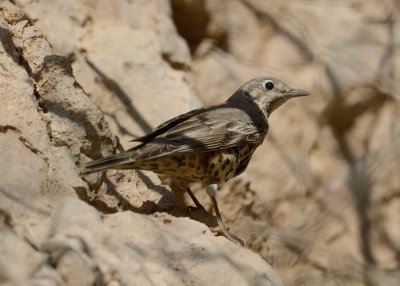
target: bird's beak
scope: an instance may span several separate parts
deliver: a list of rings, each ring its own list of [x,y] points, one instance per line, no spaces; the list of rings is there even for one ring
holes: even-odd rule
[[[284,94],[289,97],[294,97],[305,96],[309,95],[309,92],[305,91],[306,90],[296,89],[291,89],[289,90]]]

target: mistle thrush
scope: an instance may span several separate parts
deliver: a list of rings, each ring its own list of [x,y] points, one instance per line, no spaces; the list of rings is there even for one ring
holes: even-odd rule
[[[244,172],[255,149],[263,142],[268,130],[268,117],[277,108],[289,99],[293,97],[309,95],[306,91],[298,89],[292,89],[280,80],[273,78],[262,77],[253,79],[247,82],[223,103],[213,106],[196,109],[167,121],[156,128],[150,133],[142,137],[132,140],[141,143],[136,146],[122,153],[88,163],[82,173],[83,174],[110,169],[142,169],[169,176],[186,186],[186,190],[194,201],[197,207],[202,207],[189,188],[189,184],[195,182],[203,183],[212,202],[216,215],[218,224],[225,236],[235,242],[243,245],[243,241],[231,234],[225,226],[221,217],[217,203],[216,198],[219,189],[226,181]]]

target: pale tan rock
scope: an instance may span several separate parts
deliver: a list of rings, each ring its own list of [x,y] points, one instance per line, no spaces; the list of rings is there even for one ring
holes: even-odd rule
[[[397,238],[397,218],[399,145],[400,135],[394,119],[399,117],[398,50],[395,40],[399,31],[398,4],[393,1],[344,1],[335,2],[313,1],[309,2],[244,0],[240,1],[206,1],[205,7],[209,17],[204,38],[198,45],[193,61],[195,89],[206,104],[214,104],[223,100],[235,91],[243,81],[255,76],[267,75],[278,77],[291,85],[311,91],[312,97],[287,102],[269,118],[270,129],[265,142],[255,153],[247,171],[242,178],[243,184],[232,183],[222,191],[222,212],[234,233],[240,233],[251,247],[274,262],[286,283],[310,285],[323,285],[334,284],[342,277],[351,284],[368,275],[361,265],[379,261],[375,267],[377,278],[386,276],[390,284],[392,275],[385,272],[386,267],[398,269],[398,262],[394,257],[399,249],[392,244]],[[335,273],[334,277],[323,277],[328,270]],[[222,37],[227,44],[221,46]]]
[[[90,105],[86,93],[104,113],[110,127],[125,148],[130,147],[128,140],[173,116],[199,106],[196,94],[206,106],[225,100],[247,79],[262,75],[276,76],[292,85],[312,91],[311,97],[288,102],[270,117],[271,127],[265,143],[255,154],[246,174],[221,190],[220,208],[227,225],[253,249],[274,264],[287,285],[336,285],[343,282],[352,285],[376,284],[397,285],[398,276],[399,151],[399,81],[397,40],[399,28],[397,1],[277,1],[273,0],[209,1],[161,1],[42,1],[16,0],[37,28],[30,27],[22,12],[7,1],[1,1],[1,12],[7,23],[0,32],[2,38],[0,87],[2,99],[19,109],[0,106],[2,160],[19,160],[19,164],[0,172],[2,186],[19,186],[22,192],[1,192],[0,208],[11,210],[16,222],[15,233],[36,243],[48,239],[49,215],[63,196],[78,196],[105,213],[127,210],[150,213],[161,208],[173,208],[172,212],[182,215],[173,197],[153,174],[109,171],[105,177],[95,174],[86,178],[88,185],[78,176],[75,164],[116,152],[116,142],[99,111]],[[89,243],[106,248],[100,273],[106,273],[111,266],[128,282],[129,276],[110,249],[119,249],[116,256],[126,257],[134,253],[122,244],[136,244],[136,238],[156,246],[141,269],[131,264],[136,274],[146,269],[158,283],[164,274],[174,284],[193,282],[184,275],[168,268],[177,265],[203,280],[204,273],[216,273],[207,268],[210,262],[205,258],[197,268],[171,240],[179,233],[179,238],[190,236],[196,245],[203,245],[201,226],[189,227],[187,219],[177,219],[162,215],[157,218],[124,212],[105,216],[105,226],[96,219],[79,227],[83,229],[98,225],[106,233],[112,229],[120,243],[102,245],[94,239]],[[61,272],[72,283],[80,269],[88,284],[97,278],[95,263],[100,262],[77,255],[82,249],[78,242],[77,251],[66,255],[56,271],[45,264],[35,275],[44,281],[61,281]],[[73,74],[63,58],[43,63],[51,47],[72,61]],[[160,237],[168,243],[165,247],[182,259],[157,260],[164,246],[155,240]],[[43,184],[53,191],[44,198],[27,195],[27,184],[37,191]],[[81,111],[88,115],[86,127],[78,126],[71,115]],[[35,95],[55,103],[48,113],[43,113]],[[196,192],[204,205],[209,204],[207,196],[202,188]],[[185,43],[175,30],[182,32],[191,48],[193,60]],[[56,115],[56,107],[63,107],[69,116]],[[103,278],[113,286],[119,283],[107,274]],[[130,232],[132,224],[140,224],[142,232]],[[163,228],[163,235],[151,236],[155,228]],[[14,168],[20,169],[24,180],[19,180]],[[224,238],[210,238],[219,243],[225,243]],[[227,284],[226,276],[214,276]],[[222,262],[221,267],[230,273],[229,267]],[[72,207],[56,212],[67,214]],[[82,210],[86,214],[96,216],[92,211]],[[91,136],[84,137],[93,125]],[[74,75],[83,89],[75,84]],[[21,53],[27,62],[20,62]],[[182,27],[175,28],[172,20]],[[256,261],[254,257],[242,260]]]
[[[0,280],[11,285],[198,285],[215,281],[221,284],[237,284],[281,285],[281,281],[270,265],[252,251],[235,246],[224,237],[215,237],[205,225],[186,218],[178,218],[162,213],[151,216],[147,214],[166,209],[179,215],[183,213],[167,188],[160,185],[159,180],[145,172],[125,172],[111,171],[106,174],[94,174],[83,178],[79,176],[79,166],[89,160],[115,153],[119,146],[102,113],[90,100],[85,90],[75,78],[69,59],[76,60],[74,65],[91,92],[100,91],[97,99],[113,119],[115,111],[120,108],[120,118],[131,118],[124,101],[114,96],[116,91],[104,90],[103,70],[127,91],[143,91],[128,97],[128,101],[139,102],[146,111],[147,121],[167,120],[155,112],[166,108],[154,104],[162,93],[168,102],[179,101],[162,116],[170,117],[197,103],[191,87],[188,83],[190,59],[187,47],[177,34],[170,18],[171,12],[166,2],[154,1],[149,5],[119,1],[113,7],[109,1],[98,2],[64,1],[17,1],[36,25],[32,26],[19,9],[8,1],[0,1],[0,98],[4,104],[0,105],[0,159],[3,164],[0,173]],[[121,56],[111,43],[121,44],[127,61],[117,62]],[[123,16],[115,21],[108,18],[110,11]],[[119,37],[112,26],[118,22],[121,26]],[[112,119],[111,124],[121,133],[120,123]],[[56,54],[52,48],[67,51],[64,56]],[[137,40],[135,50],[133,55],[131,42]],[[140,10],[139,17],[129,18]]]
[[[129,212],[105,215],[103,219],[95,209],[76,199],[66,199],[56,210],[51,219],[51,226],[48,238],[44,243],[44,247],[54,262],[56,268],[67,284],[81,277],[81,281],[90,281],[95,278],[97,283],[107,284],[117,281],[122,284],[135,285],[203,285],[212,281],[217,284],[254,285],[281,285],[280,279],[271,271],[271,267],[262,261],[261,257],[248,250],[243,249],[231,243],[224,238],[215,236],[202,224],[194,222],[186,218],[175,218],[162,213],[157,213],[152,216],[146,216]]]
[[[191,62],[189,51],[185,43],[177,34],[172,21],[170,8],[167,1],[130,2],[122,1],[68,1],[34,2],[22,0],[18,2],[30,18],[37,19],[36,24],[47,36],[57,52],[72,58],[75,76],[86,92],[107,116],[111,128],[118,136],[123,146],[128,148],[133,135],[140,135],[147,132],[153,127],[174,116],[200,105],[188,81],[190,77],[187,71]],[[53,22],[62,22],[65,24],[54,27]],[[39,16],[47,13],[46,20]],[[68,38],[61,36],[68,34]]]

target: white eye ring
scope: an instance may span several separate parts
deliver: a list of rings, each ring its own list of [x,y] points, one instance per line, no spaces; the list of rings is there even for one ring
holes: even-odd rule
[[[274,82],[272,81],[268,81],[264,83],[264,87],[268,90],[272,90],[274,87]]]

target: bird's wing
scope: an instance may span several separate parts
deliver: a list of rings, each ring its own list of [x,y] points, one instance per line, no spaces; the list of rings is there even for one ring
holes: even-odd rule
[[[154,138],[160,135],[179,124],[191,117],[201,113],[210,108],[208,107],[204,107],[202,108],[196,109],[186,113],[182,114],[171,119],[163,123],[158,126],[151,132],[143,136],[134,139],[129,142],[141,142],[145,143],[150,141]]]
[[[262,141],[268,129],[268,125],[264,128],[259,127],[248,117],[241,111],[237,109],[231,109],[221,112],[206,112],[188,118],[169,129],[162,134],[152,139],[148,143],[144,143],[131,149],[137,154],[135,160],[145,160],[160,157],[174,153],[211,151],[233,147],[246,143],[254,143]]]
[[[220,106],[217,108],[212,108],[197,110],[188,113],[175,118],[161,125],[148,135],[135,139],[142,143],[122,153],[88,163],[82,174],[113,168],[127,168],[138,161],[152,159],[177,153],[192,152],[202,152],[228,148],[240,145],[246,143],[261,143],[268,130],[268,124],[263,115],[251,113],[246,113],[244,110],[227,106]]]

